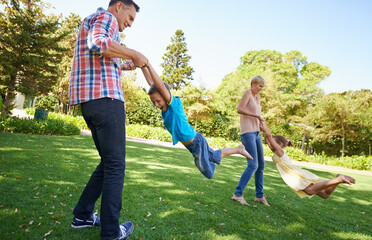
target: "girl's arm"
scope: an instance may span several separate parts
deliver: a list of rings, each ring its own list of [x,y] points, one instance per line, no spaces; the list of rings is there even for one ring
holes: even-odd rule
[[[280,157],[282,157],[284,153],[284,151],[282,148],[275,140],[272,136],[270,131],[266,123],[265,122],[261,122],[261,126],[260,124],[261,130],[265,133],[265,137],[269,147],[272,151],[272,152],[277,154]]]
[[[142,70],[142,71],[148,84],[150,85],[148,86],[152,86],[152,85],[154,82],[149,71],[147,67],[144,67],[140,69]]]
[[[171,95],[167,88],[165,86],[163,82],[156,72],[153,68],[151,64],[149,63],[147,67],[154,83],[157,88],[162,96],[163,96],[167,103],[170,103],[171,101]]]
[[[240,114],[252,117],[255,117],[259,119],[261,123],[263,121],[264,121],[259,115],[248,112],[245,108],[245,107],[248,103],[249,102],[252,95],[251,91],[250,90],[246,90],[238,106],[237,112]]]

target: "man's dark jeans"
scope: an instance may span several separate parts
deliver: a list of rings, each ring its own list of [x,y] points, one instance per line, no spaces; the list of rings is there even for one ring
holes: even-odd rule
[[[101,220],[101,239],[115,239],[119,234],[119,224],[120,212],[122,204],[122,193],[124,180],[125,162],[125,107],[123,102],[109,98],[104,98],[87,102],[81,104],[82,113],[85,120],[92,133],[94,142],[102,160],[93,173],[80,198],[78,203],[73,212],[76,217],[84,220],[89,218],[93,213],[95,203],[102,193],[100,218]]]

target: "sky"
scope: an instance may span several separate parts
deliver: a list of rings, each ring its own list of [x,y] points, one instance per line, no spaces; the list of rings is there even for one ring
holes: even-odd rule
[[[152,64],[160,76],[162,72],[162,58],[176,31],[180,29],[184,32],[188,49],[188,53],[191,57],[190,64],[194,69],[194,85],[202,85],[209,89],[214,89],[219,86],[224,76],[236,70],[240,63],[240,57],[244,56],[246,52],[253,50],[275,50],[284,53],[294,50],[300,51],[307,58],[308,62],[315,62],[329,67],[332,72],[330,76],[321,82],[319,86],[327,93],[342,92],[349,90],[372,89],[372,0],[318,0],[306,1],[284,0],[233,0],[229,1],[215,0],[162,0],[158,1],[150,0],[136,0],[140,8],[132,27],[124,30],[126,36],[124,42],[127,46],[144,54]],[[107,8],[109,0],[43,0],[52,4],[55,8],[48,10],[56,14],[62,13],[66,17],[72,12],[78,14],[83,18],[96,11],[98,7]],[[142,71],[138,70],[138,80],[143,81]]]

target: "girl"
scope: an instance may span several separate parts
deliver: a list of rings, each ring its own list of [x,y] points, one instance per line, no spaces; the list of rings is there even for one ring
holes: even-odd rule
[[[315,194],[327,200],[332,194],[340,183],[355,184],[355,179],[349,176],[339,174],[334,178],[329,180],[325,180],[310,172],[292,164],[288,156],[283,149],[287,146],[288,140],[284,137],[280,135],[272,136],[270,131],[267,126],[265,122],[261,122],[260,128],[265,134],[266,140],[268,145],[274,154],[272,158],[275,164],[278,171],[286,184],[301,198],[306,197],[311,197]]]

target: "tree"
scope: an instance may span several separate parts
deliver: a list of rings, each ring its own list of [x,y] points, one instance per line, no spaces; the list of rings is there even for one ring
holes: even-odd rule
[[[372,141],[372,92],[369,90],[362,90],[360,91],[350,91],[342,93],[335,93],[326,95],[324,98],[318,100],[316,104],[309,112],[307,116],[308,121],[312,124],[313,128],[312,137],[312,143],[315,149],[322,150],[326,150],[329,155],[338,154],[340,151],[342,158],[346,153],[349,155],[358,154],[362,151],[356,151],[351,147],[355,146],[359,149],[363,149],[364,153],[368,152],[368,146]],[[337,148],[339,152],[332,150]]]
[[[201,87],[197,87],[191,84],[189,84],[175,94],[181,96],[183,106],[189,120],[194,120],[194,129],[197,130],[198,120],[211,120],[214,112],[212,105],[211,107],[211,102],[213,97],[205,88]]]
[[[167,46],[166,51],[167,51],[162,58],[163,58],[164,62],[160,65],[163,67],[163,72],[161,77],[164,82],[168,83],[171,89],[178,90],[185,86],[187,84],[187,80],[193,80],[192,73],[194,72],[193,67],[189,66],[189,62],[191,58],[187,53],[188,49],[187,50],[187,45],[185,41],[186,40],[184,34],[182,30],[177,30],[175,34],[171,39],[171,44]]]
[[[63,56],[61,61],[58,65],[57,79],[57,83],[54,85],[53,90],[54,94],[57,96],[59,103],[58,105],[59,107],[58,111],[66,113],[69,112],[69,98],[68,94],[71,69],[72,65],[71,64],[74,52],[74,48],[77,38],[79,29],[82,22],[80,16],[72,13],[62,21],[61,28],[58,30],[61,32],[67,32],[68,34],[66,38],[62,40],[60,44],[65,48],[69,49]]]
[[[0,28],[2,32],[0,35],[0,65],[1,85],[6,87],[4,103],[1,113],[3,116],[7,117],[11,109],[11,104],[15,96],[16,91],[28,95],[34,96],[48,93],[53,85],[56,81],[57,70],[56,65],[61,61],[63,51],[67,50],[60,46],[59,42],[66,37],[67,33],[58,31],[59,24],[59,17],[52,15],[45,15],[44,10],[49,7],[40,0],[10,0],[1,0],[1,4],[5,6],[4,11],[0,13]]]
[[[240,60],[240,64],[236,71],[225,76],[220,85],[216,90],[217,96],[219,96],[218,102],[222,110],[226,111],[237,120],[239,115],[235,112],[239,102],[245,90],[250,89],[250,79],[256,75],[260,75],[264,77],[266,82],[265,87],[261,94],[262,115],[275,133],[279,134],[288,135],[295,134],[291,129],[290,122],[303,123],[303,118],[307,112],[307,107],[311,105],[316,99],[323,96],[323,90],[317,85],[323,80],[330,75],[330,71],[328,67],[312,62],[308,63],[307,58],[298,51],[293,51],[283,54],[277,51],[271,50],[263,50],[259,51],[248,51]],[[294,138],[301,140],[301,134],[297,134]]]

